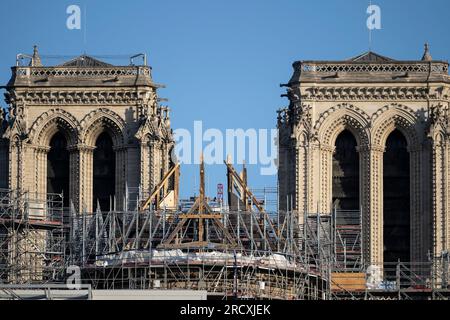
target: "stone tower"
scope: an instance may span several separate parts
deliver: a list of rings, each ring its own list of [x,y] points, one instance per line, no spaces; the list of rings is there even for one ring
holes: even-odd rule
[[[285,209],[291,207],[301,215],[308,213],[330,214],[336,208],[344,210],[360,210],[362,223],[362,244],[364,261],[369,264],[397,261],[428,261],[431,254],[437,257],[450,248],[450,121],[450,81],[447,62],[432,60],[427,44],[422,59],[415,61],[397,61],[372,52],[368,52],[345,61],[298,61],[293,64],[294,73],[286,87],[290,106],[279,111],[278,124],[280,141],[279,162],[280,208]]]
[[[18,64],[12,68],[12,76],[6,87],[6,101],[9,105],[8,112],[4,112],[2,118],[0,149],[0,187],[40,194],[63,192],[66,206],[72,203],[77,210],[94,211],[99,203],[102,210],[109,210],[113,199],[117,210],[123,209],[126,188],[151,191],[172,165],[170,157],[173,141],[168,108],[160,106],[157,91],[158,85],[154,83],[151,74],[151,67],[144,65],[115,66],[84,55],[57,66],[43,66],[36,47],[28,66]]]

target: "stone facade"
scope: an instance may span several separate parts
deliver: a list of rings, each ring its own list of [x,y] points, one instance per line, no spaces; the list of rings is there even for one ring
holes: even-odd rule
[[[388,137],[394,130],[398,130],[406,139],[410,162],[403,165],[409,167],[409,211],[410,261],[428,261],[430,254],[437,256],[450,249],[450,136],[450,81],[447,62],[432,60],[427,46],[422,60],[412,61],[398,61],[369,52],[345,61],[298,61],[293,64],[294,72],[287,86],[288,108],[279,110],[278,121],[280,143],[279,162],[280,208],[285,210],[290,206],[300,214],[309,213],[331,214],[333,207],[333,161],[337,136],[345,130],[350,131],[356,140],[359,163],[359,205],[361,209],[363,257],[366,264],[383,263],[383,214],[384,210],[383,195],[383,158]]]
[[[50,141],[57,132],[61,133],[66,139],[70,165],[69,182],[69,190],[64,191],[77,210],[85,210],[89,212],[93,210],[93,155],[99,135],[106,131],[111,139],[115,156],[114,187],[116,202],[116,209],[122,209],[126,188],[139,188],[145,191],[151,191],[172,165],[170,154],[174,144],[170,125],[169,108],[160,106],[157,91],[158,85],[152,81],[150,66],[114,66],[84,55],[57,66],[42,66],[36,47],[30,65],[12,67],[12,76],[6,88],[6,101],[9,105],[8,112],[3,114],[2,120],[0,148],[0,187],[26,191],[38,194],[47,194],[47,165]]]

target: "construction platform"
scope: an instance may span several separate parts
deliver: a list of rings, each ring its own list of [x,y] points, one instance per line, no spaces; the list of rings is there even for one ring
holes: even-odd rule
[[[43,287],[55,290],[75,284],[86,286],[91,290],[108,290],[112,292],[123,290],[155,290],[175,293],[182,289],[191,292],[207,292],[208,299],[312,299],[449,299],[449,256],[436,257],[425,263],[365,264],[362,253],[360,211],[336,211],[332,213],[300,213],[293,211],[268,212],[262,203],[247,186],[245,173],[238,173],[227,163],[229,204],[213,208],[204,191],[204,167],[200,167],[200,192],[188,209],[171,208],[164,205],[168,175],[164,178],[155,191],[142,197],[139,191],[137,197],[126,194],[127,210],[103,212],[99,206],[96,212],[80,212],[72,208],[63,208],[62,194],[36,195],[9,190],[0,190],[0,284],[1,298],[22,299],[20,292],[33,295],[37,291],[42,298]],[[64,292],[58,297],[72,294]],[[175,169],[171,174],[178,174]]]

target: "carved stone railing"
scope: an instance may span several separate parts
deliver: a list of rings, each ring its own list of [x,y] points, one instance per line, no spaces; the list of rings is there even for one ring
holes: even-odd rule
[[[442,62],[418,62],[378,63],[366,63],[344,62],[340,63],[316,62],[297,62],[295,65],[296,68],[300,68],[301,72],[309,73],[330,73],[334,72],[357,73],[368,73],[372,72],[379,73],[394,73],[401,72],[424,73],[433,73],[448,74],[448,63]]]
[[[43,77],[47,76],[54,77],[89,77],[96,78],[120,76],[131,76],[146,75],[150,76],[150,67],[146,66],[123,66],[121,67],[13,67],[13,72],[18,77]]]

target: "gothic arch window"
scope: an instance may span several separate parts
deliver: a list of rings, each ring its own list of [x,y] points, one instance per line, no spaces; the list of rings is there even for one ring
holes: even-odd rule
[[[383,159],[383,238],[384,260],[385,263],[401,261],[406,262],[410,261],[410,161],[410,157],[407,148],[407,141],[404,135],[397,129],[389,134],[386,141],[386,147]]]
[[[116,114],[109,110],[101,108],[90,113],[81,121],[81,126],[86,128],[81,135],[81,139],[86,145],[94,146],[99,136],[102,132],[107,131],[112,139],[114,146],[117,146],[123,144],[125,131],[124,132],[125,125],[124,121]]]
[[[47,154],[47,193],[53,193],[64,194],[64,206],[68,208],[69,204],[70,166],[69,153],[67,149],[67,138],[59,131],[54,134],[49,143],[50,148]]]
[[[333,207],[339,210],[359,210],[360,205],[359,194],[359,156],[356,149],[357,145],[357,141],[353,135],[349,130],[344,130],[337,136],[335,144],[335,151],[333,155],[332,166],[332,197]]]
[[[95,212],[99,204],[101,211],[108,211],[112,209],[111,204],[114,198],[115,192],[115,173],[116,161],[115,152],[113,148],[113,141],[110,135],[107,131],[103,131],[96,139],[95,148],[93,155],[93,207]]]

